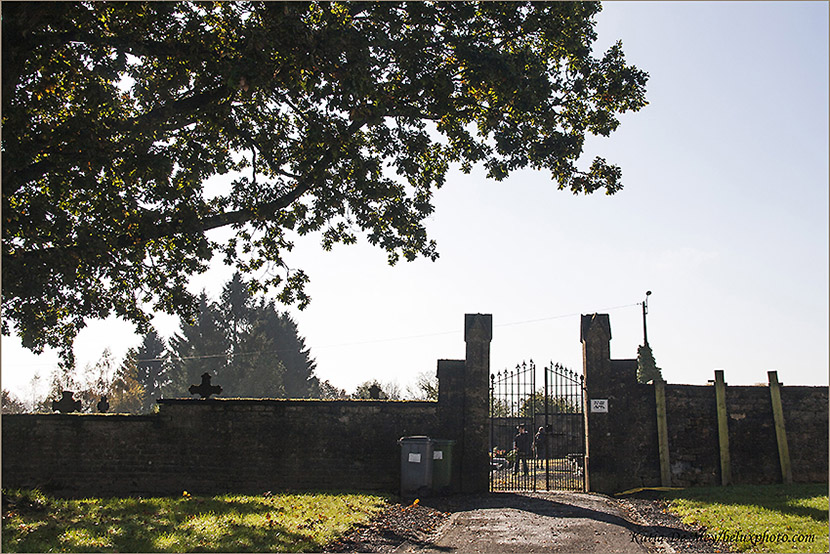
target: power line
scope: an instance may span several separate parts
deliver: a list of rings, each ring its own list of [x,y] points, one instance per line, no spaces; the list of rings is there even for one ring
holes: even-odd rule
[[[573,313],[528,320],[494,325],[494,327],[505,327],[552,320],[561,319],[583,315],[581,312],[579,313]],[[611,311],[640,305],[640,303],[635,303],[608,308],[604,308],[594,313]]]
[[[444,331],[397,337],[393,337],[326,345],[314,346],[315,350],[356,346],[417,339],[454,334],[460,334],[463,330],[456,329],[449,331]],[[293,349],[275,349],[277,350],[201,355],[174,357],[182,361],[189,360],[226,359],[239,356],[262,355],[293,351]],[[580,316],[581,312],[570,313],[493,325],[494,328],[515,326]],[[596,313],[613,311],[642,305],[638,303],[634,303],[596,310]],[[166,358],[153,358],[151,359],[137,359],[136,362],[165,362]],[[44,363],[37,363],[33,364],[19,364],[24,366],[45,365],[52,365]]]
[[[453,334],[460,334],[462,330],[457,329],[450,331],[445,331],[415,335],[388,338],[337,344],[332,345],[314,346],[315,349],[339,347],[361,345],[402,340],[407,340]],[[504,327],[528,324],[552,320],[568,318],[582,315],[582,313],[577,312],[527,320],[497,324],[492,327]],[[634,303],[597,310],[597,312],[605,312],[632,307],[641,305],[638,303]]]

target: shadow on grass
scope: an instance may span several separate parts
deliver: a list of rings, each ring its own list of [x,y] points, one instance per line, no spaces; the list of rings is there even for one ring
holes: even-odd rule
[[[820,496],[828,496],[828,484],[797,484],[789,485],[775,484],[773,485],[734,485],[726,487],[709,487],[691,488],[667,493],[665,497],[668,500],[680,499],[727,505],[744,506],[753,506],[782,514],[812,519],[818,522],[828,523],[828,511],[817,508],[796,504]]]
[[[314,530],[328,516],[313,514],[300,508],[289,516],[294,520],[289,526],[279,520],[292,509],[256,498],[249,501],[217,498],[195,498],[111,499],[103,503],[96,501],[71,503],[33,493],[4,492],[2,550],[6,552],[44,552],[57,550],[80,552],[152,552],[169,551],[240,552],[244,551],[277,552],[320,551],[331,537],[319,535]]]

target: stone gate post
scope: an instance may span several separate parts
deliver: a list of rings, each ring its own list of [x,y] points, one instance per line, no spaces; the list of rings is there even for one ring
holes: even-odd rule
[[[594,469],[598,469],[594,459],[601,462],[604,454],[596,440],[591,442],[590,437],[607,433],[604,423],[607,418],[598,418],[592,414],[591,400],[605,400],[607,406],[607,395],[603,399],[604,393],[602,384],[607,378],[610,371],[610,321],[607,314],[581,315],[580,339],[583,347],[583,371],[585,390],[585,398],[584,411],[586,440],[585,451],[585,467],[586,471],[585,482],[586,490],[596,490],[594,480]],[[597,475],[597,484],[601,485],[603,476]]]
[[[461,492],[487,492],[489,488],[489,440],[488,429],[489,405],[490,345],[492,338],[492,314],[465,314],[465,339],[466,345],[465,368],[465,392],[463,413],[464,423],[464,443],[462,448],[461,473]]]
[[[635,451],[640,445],[633,431],[632,421],[637,421],[636,378],[637,359],[612,360],[610,356],[611,328],[608,314],[582,315],[581,326],[586,400],[585,413],[587,442],[586,446],[587,488],[592,491],[608,493],[614,493],[630,488],[637,477],[635,468],[631,466]]]

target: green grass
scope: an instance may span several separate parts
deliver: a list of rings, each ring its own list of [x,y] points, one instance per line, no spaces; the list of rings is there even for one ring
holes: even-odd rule
[[[389,498],[359,494],[286,494],[254,496],[229,495],[209,497],[191,496],[185,493],[181,497],[133,498],[94,498],[75,500],[53,498],[36,491],[7,491],[3,490],[2,552],[295,552],[318,551],[356,525],[367,521],[385,506]]]
[[[706,527],[708,535],[727,544],[731,550],[739,552],[809,552],[828,553],[828,486],[824,484],[796,484],[689,488],[668,494],[670,511],[682,517],[683,522],[697,524]]]

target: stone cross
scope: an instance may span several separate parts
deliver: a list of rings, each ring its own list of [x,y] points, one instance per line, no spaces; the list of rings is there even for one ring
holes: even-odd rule
[[[97,404],[97,408],[100,413],[106,413],[110,407],[107,398],[107,396],[103,395]]]
[[[52,401],[52,407],[53,411],[57,411],[63,413],[68,413],[82,410],[82,404],[80,400],[74,400],[73,397],[74,392],[70,391],[62,391],[62,398],[58,401]]]
[[[220,395],[222,391],[222,387],[217,385],[211,385],[211,375],[208,373],[204,373],[201,377],[202,380],[200,385],[191,385],[188,390],[192,394],[190,395],[199,394],[202,399],[208,398],[213,394]]]

